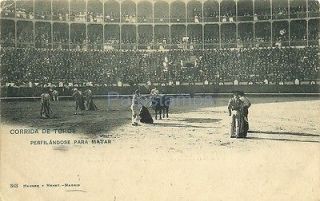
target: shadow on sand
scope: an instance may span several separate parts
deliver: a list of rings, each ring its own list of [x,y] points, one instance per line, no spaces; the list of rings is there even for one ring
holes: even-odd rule
[[[247,139],[256,140],[268,140],[279,141],[298,142],[319,143],[320,143],[320,135],[310,133],[298,132],[289,132],[285,131],[281,132],[277,131],[258,131],[252,130],[254,131],[248,131],[248,133],[255,135],[255,134],[260,135],[258,134],[265,135],[273,135],[272,137],[268,137],[260,136],[259,137],[255,136],[248,136]],[[290,137],[288,136],[305,137],[310,137],[313,139],[296,139],[298,138],[293,139],[289,138]],[[276,134],[278,136],[283,136],[283,137],[287,136],[288,138],[275,138]]]
[[[280,141],[293,142],[297,142],[312,143],[320,143],[320,141],[316,140],[306,140],[290,139],[286,139],[272,138],[256,137],[248,137],[245,139],[252,140],[265,140]]]
[[[208,127],[201,126],[189,125],[184,124],[170,123],[161,123],[157,122],[159,123],[154,123],[155,126],[164,127],[174,127],[189,128],[210,128]]]
[[[222,119],[205,118],[204,118],[184,118],[186,119],[182,119],[178,121],[184,121],[188,123],[215,123],[221,121]]]
[[[320,137],[320,135],[308,133],[298,132],[284,132],[268,131],[248,131],[248,133],[258,134],[256,133],[263,134],[278,135],[286,135],[301,136],[319,137]]]

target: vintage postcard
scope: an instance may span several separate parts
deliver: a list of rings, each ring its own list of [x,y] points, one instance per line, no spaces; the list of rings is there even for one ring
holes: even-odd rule
[[[320,201],[320,50],[320,0],[0,0],[0,80],[1,84],[0,133],[0,200],[7,201]]]

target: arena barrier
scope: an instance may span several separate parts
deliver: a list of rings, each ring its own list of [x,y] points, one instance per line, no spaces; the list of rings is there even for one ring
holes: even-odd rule
[[[232,86],[201,85],[186,86],[182,85],[183,86],[157,86],[157,88],[161,93],[165,93],[174,96],[229,96],[235,90],[243,91],[251,96],[273,96],[277,95],[284,96],[318,96],[320,93],[320,85],[244,85]],[[1,87],[1,100],[29,100],[38,99],[43,92],[48,89],[38,87],[37,88],[21,87],[17,88],[13,87]],[[96,98],[105,98],[130,97],[138,87],[134,86],[129,86],[125,87],[90,87]],[[65,88],[57,87],[56,89],[59,93],[59,99],[70,99],[72,94],[72,88]],[[139,86],[141,94],[149,94],[152,87]],[[86,87],[76,87],[80,90],[84,91]]]

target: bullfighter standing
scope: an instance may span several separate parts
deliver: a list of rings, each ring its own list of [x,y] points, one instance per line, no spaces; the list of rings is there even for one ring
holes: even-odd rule
[[[240,99],[239,92],[235,92],[234,91],[233,96],[229,101],[228,106],[229,116],[231,116],[231,131],[230,129],[231,138],[239,138],[244,137],[244,121],[243,108],[244,104],[243,103]]]
[[[50,113],[52,113],[52,111],[50,107],[50,103],[51,95],[52,91],[50,90],[47,92],[45,92],[41,94],[41,108],[40,115],[41,117],[50,118]]]
[[[245,138],[249,129],[248,114],[248,110],[251,105],[251,103],[249,99],[245,96],[244,92],[240,92],[239,94],[240,98],[239,98],[243,103],[243,107],[244,123],[244,136]]]
[[[142,107],[141,98],[140,99],[140,94],[139,90],[136,90],[133,96],[132,101],[131,107],[132,115],[132,124],[133,126],[137,126],[139,121],[139,114]]]
[[[53,90],[52,93],[52,100],[54,101],[58,101],[59,99],[58,95],[59,97],[59,92],[57,90]]]
[[[85,90],[84,95],[85,93],[86,104],[87,110],[91,110],[94,111],[98,109],[94,102],[93,101],[93,95],[91,90],[90,89],[86,89],[88,90]]]
[[[76,110],[74,114],[77,115],[78,107],[81,110],[85,110],[84,99],[82,92],[76,88],[73,89],[73,93],[72,95],[75,100],[76,106],[75,108]]]

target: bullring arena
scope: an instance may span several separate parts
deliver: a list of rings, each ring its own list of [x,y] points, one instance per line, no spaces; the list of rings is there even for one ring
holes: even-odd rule
[[[320,109],[319,88],[320,79],[319,68],[319,38],[320,3],[316,0],[185,0],[140,0],[2,0],[0,8],[1,33],[0,37],[1,89],[1,188],[0,199],[6,201],[54,201],[58,200],[79,201],[85,200],[102,201],[263,201],[320,201],[320,137],[319,114]],[[230,138],[230,121],[227,105],[233,91],[244,91],[252,104],[249,110],[249,131],[246,138]],[[142,102],[149,110],[154,120],[153,124],[140,123],[132,127],[130,107],[132,96],[137,89],[141,92]],[[169,117],[161,120],[154,118],[154,111],[150,106],[150,91],[155,88],[171,97]],[[75,88],[83,92],[88,89],[92,90],[93,98],[98,110],[75,112],[76,103],[72,96]],[[42,94],[55,89],[59,94],[59,101],[50,101],[51,113],[46,117],[40,115]]]
[[[13,158],[11,154],[1,156],[6,163],[3,167],[2,183],[8,182],[13,179],[31,181],[37,183],[50,180],[59,183],[64,182],[64,178],[69,178],[73,181],[78,181],[80,174],[82,187],[73,193],[61,192],[61,189],[48,190],[44,193],[27,190],[20,194],[11,190],[5,191],[3,195],[20,201],[22,195],[34,199],[45,200],[62,199],[77,200],[95,198],[95,200],[142,200],[148,199],[161,200],[271,200],[317,200],[319,196],[319,156],[320,128],[318,119],[320,106],[319,97],[249,97],[253,104],[249,114],[250,122],[250,131],[246,139],[231,139],[229,134],[230,122],[226,107],[227,97],[211,98],[197,97],[185,100],[173,105],[168,119],[157,120],[151,125],[143,124],[133,128],[130,123],[130,109],[119,104],[119,99],[109,102],[105,99],[95,100],[99,110],[94,112],[87,111],[81,115],[74,116],[70,108],[74,105],[73,101],[62,100],[51,105],[56,115],[51,119],[41,119],[38,115],[39,101],[2,102],[2,129],[2,152],[7,153],[18,153]],[[40,128],[48,128],[70,128],[76,130],[76,134],[71,134],[65,129],[64,133],[43,135],[18,134],[10,135],[8,131],[14,128]],[[70,140],[72,144],[30,145],[31,141],[48,141]],[[42,168],[37,171],[37,177],[29,176],[35,169],[22,169],[18,167],[32,167],[36,165]],[[105,141],[100,144],[81,144],[82,140],[93,140]],[[56,174],[61,175],[52,178]]]

